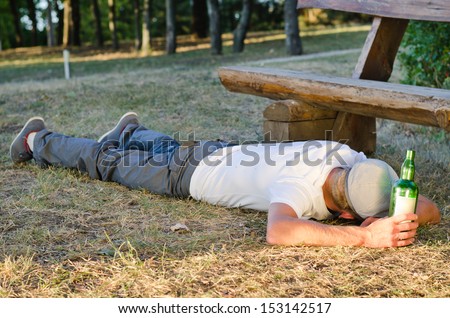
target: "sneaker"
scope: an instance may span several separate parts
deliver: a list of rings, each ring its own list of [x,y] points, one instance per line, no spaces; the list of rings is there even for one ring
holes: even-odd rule
[[[46,128],[43,118],[39,117],[31,117],[26,123],[20,132],[15,138],[12,143],[10,147],[10,157],[14,163],[20,163],[28,161],[32,159],[33,157],[32,153],[27,143],[27,138],[29,134],[34,132],[38,132]]]
[[[98,139],[98,143],[102,143],[108,140],[113,140],[118,141],[120,138],[121,134],[128,124],[139,124],[139,121],[136,113],[134,112],[128,112],[122,116],[116,125],[113,129],[107,132]]]

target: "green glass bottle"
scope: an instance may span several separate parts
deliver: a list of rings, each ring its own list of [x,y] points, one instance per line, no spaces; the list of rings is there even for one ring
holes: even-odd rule
[[[406,158],[401,167],[400,179],[395,182],[392,188],[390,204],[389,215],[390,217],[396,215],[410,213],[415,213],[419,194],[419,190],[417,185],[414,181],[415,167],[414,163],[415,151],[413,150],[407,150]]]

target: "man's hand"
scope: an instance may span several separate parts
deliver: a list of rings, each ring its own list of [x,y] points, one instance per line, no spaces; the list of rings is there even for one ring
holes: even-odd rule
[[[360,225],[367,229],[368,233],[367,237],[364,243],[365,246],[370,247],[400,247],[409,245],[413,243],[419,223],[417,221],[419,217],[415,214],[405,214],[403,215],[398,215],[393,217],[380,219],[371,218],[371,220],[367,220]]]

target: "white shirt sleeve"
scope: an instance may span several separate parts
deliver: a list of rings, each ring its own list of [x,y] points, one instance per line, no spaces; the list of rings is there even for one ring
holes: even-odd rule
[[[309,210],[312,206],[312,202],[308,192],[306,189],[307,185],[302,182],[301,180],[292,178],[284,178],[273,183],[269,188],[269,198],[270,204],[275,203],[283,203],[289,205],[297,214],[298,218],[302,218],[304,212]]]

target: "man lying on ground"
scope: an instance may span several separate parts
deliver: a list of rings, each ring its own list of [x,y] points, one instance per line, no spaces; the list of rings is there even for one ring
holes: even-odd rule
[[[383,161],[367,158],[364,154],[351,149],[346,145],[329,141],[315,141],[263,144],[246,144],[236,145],[222,141],[202,141],[186,146],[166,135],[146,128],[140,124],[136,113],[130,112],[124,115],[113,129],[102,136],[98,141],[71,137],[48,131],[42,118],[34,117],[29,120],[11,144],[10,155],[13,163],[22,163],[34,159],[42,168],[50,165],[77,169],[94,179],[117,182],[128,187],[148,189],[152,193],[177,197],[190,197],[218,205],[268,211],[267,240],[268,244],[285,245],[392,247],[406,246],[413,243],[418,225],[440,222],[440,212],[434,203],[423,196],[419,197],[416,214],[412,213],[386,218],[392,185],[398,178],[393,169]],[[332,225],[316,222],[335,217],[362,221],[361,226],[346,226]]]

